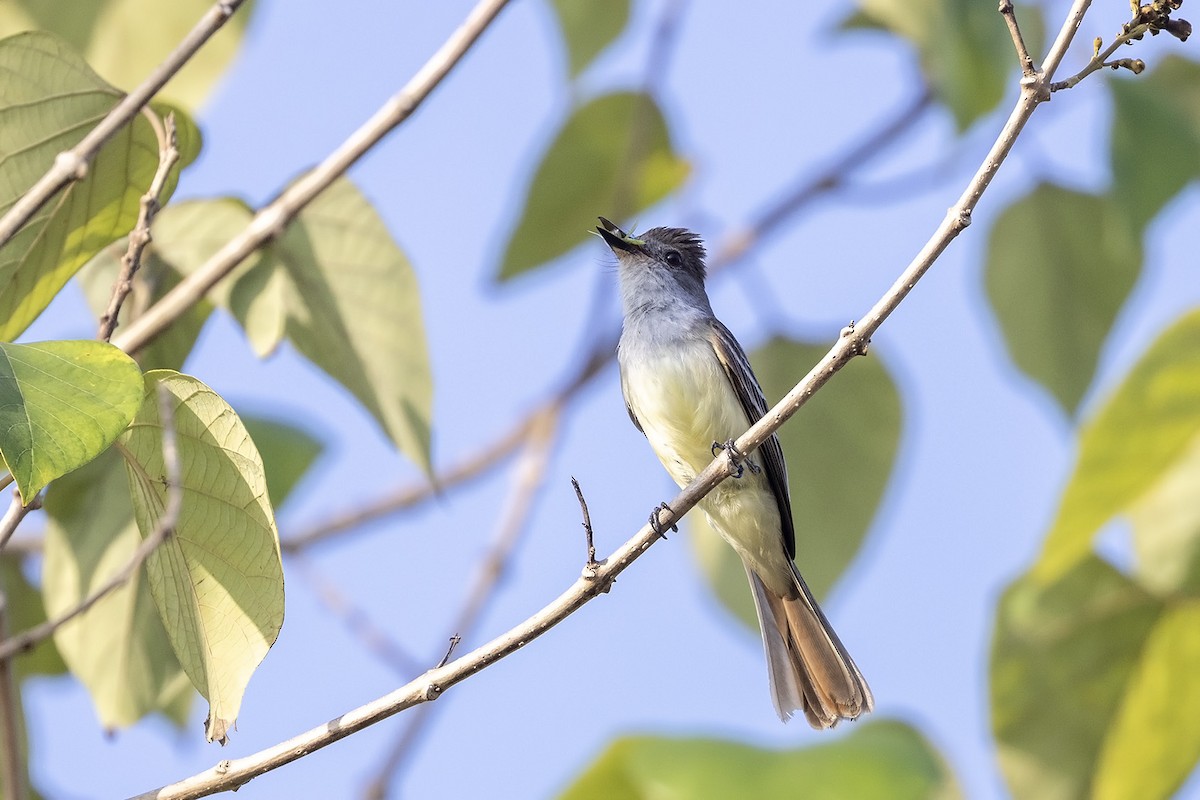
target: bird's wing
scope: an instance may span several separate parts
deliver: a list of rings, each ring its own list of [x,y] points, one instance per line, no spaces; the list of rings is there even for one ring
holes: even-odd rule
[[[746,354],[731,332],[720,321],[713,319],[709,340],[715,354],[728,376],[748,419],[748,425],[754,424],[766,414],[768,407],[764,394],[751,368]],[[787,479],[787,472],[782,449],[777,436],[773,434],[758,449],[770,488],[776,499],[781,517],[783,538],[789,557],[795,558],[795,537]]]

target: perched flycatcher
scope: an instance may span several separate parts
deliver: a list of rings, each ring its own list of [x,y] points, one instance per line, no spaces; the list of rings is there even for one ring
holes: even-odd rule
[[[715,317],[705,290],[705,251],[699,236],[679,228],[654,228],[634,238],[603,217],[597,231],[616,256],[624,319],[618,354],[622,392],[631,418],[676,483],[683,487],[709,464],[718,446],[729,446],[769,409],[743,350],[730,331]],[[729,453],[745,465],[740,476],[723,481],[699,503],[714,529],[736,550],[746,568],[764,641],[774,707],[783,721],[800,709],[814,728],[828,728],[872,710],[873,697],[863,677],[816,602],[794,564],[795,541],[785,462],[779,441],[774,434],[751,454]]]

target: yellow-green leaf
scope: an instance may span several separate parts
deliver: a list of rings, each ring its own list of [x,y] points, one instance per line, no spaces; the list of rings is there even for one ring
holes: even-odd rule
[[[859,551],[888,482],[899,443],[902,413],[898,390],[880,360],[873,356],[852,362],[778,432],[787,460],[796,539],[796,561],[811,590],[819,597],[826,594]],[[745,573],[735,552],[714,533],[701,512],[689,516],[696,535],[688,537],[709,580],[722,602],[749,626],[758,627]],[[827,345],[775,339],[751,354],[752,363],[769,402],[775,403],[827,352]]]
[[[1114,105],[1112,116],[1111,151],[1113,193],[1134,229],[1140,232],[1171,198],[1200,175],[1200,65],[1177,56],[1166,57],[1149,75],[1110,81]]]
[[[911,725],[891,720],[875,720],[857,724],[845,737],[806,748],[776,751],[763,749],[728,740],[634,736],[618,738],[561,795],[562,800],[657,800],[661,798],[687,798],[693,800],[748,798],[763,800],[804,797],[813,800],[840,798],[860,800],[952,800],[961,796],[952,773],[932,746]]]
[[[112,592],[86,612],[57,630],[53,639],[71,671],[88,690],[101,725],[110,730],[131,725],[152,712],[161,712],[181,724],[194,693],[171,648],[143,572],[139,570],[129,582]],[[73,608],[129,563],[141,540],[133,518],[128,486],[117,453],[112,449],[88,465],[53,483],[44,502],[47,515],[43,567],[43,591],[48,615],[58,616]]]
[[[587,0],[553,0],[552,5],[561,27],[567,50],[569,73],[572,78],[577,76],[624,30],[629,18],[629,0],[608,0],[602,3],[591,2]]]
[[[242,414],[241,418],[262,458],[267,482],[268,493],[273,507],[278,508],[283,504],[295,486],[306,473],[323,449],[323,444],[306,430],[278,420]]]
[[[678,188],[689,173],[689,165],[674,152],[666,122],[655,101],[647,94],[625,92],[599,96],[573,112],[541,160],[529,189],[520,218],[510,238],[497,276],[502,282],[567,253],[587,238],[598,213],[620,221],[658,202]]]
[[[1171,797],[1192,771],[1200,755],[1200,683],[1200,602],[1191,601],[1166,609],[1145,643],[1141,658],[1126,688],[1123,700],[1104,741],[1095,775],[1093,797],[1097,800],[1146,800]]]
[[[60,36],[110,83],[129,91],[143,81],[165,58],[214,4],[209,0],[173,0],[167,4],[156,0],[42,0],[7,0],[0,4],[0,30],[12,33],[24,30],[41,29]],[[252,4],[246,2],[164,87],[162,97],[193,111],[200,106],[236,54],[249,18]]]
[[[13,340],[35,319],[76,271],[101,249],[129,232],[137,220],[140,196],[148,189],[159,162],[158,141],[149,122],[140,114],[103,146],[91,163],[85,178],[68,186],[43,207],[0,250],[0,340]],[[121,99],[121,94],[102,80],[60,40],[46,33],[30,31],[0,41],[0,162],[0,214],[6,212],[53,164],[56,155],[76,145]],[[199,151],[200,137],[190,120],[178,114],[181,161],[174,169],[163,194],[170,196],[179,169],[191,162]]]
[[[147,373],[145,399],[130,429],[120,438],[137,524],[144,538],[154,530],[169,500],[157,387],[164,387],[170,395],[182,474],[182,510],[173,534],[148,558],[146,569],[152,594],[177,657],[194,685],[210,703],[206,738],[224,741],[237,716],[248,680],[279,634],[284,612],[283,579],[278,540],[261,459],[246,429],[232,409],[208,387],[190,376],[162,370]]]
[[[1136,572],[1138,580],[1157,594],[1164,596],[1179,593],[1200,594],[1200,504],[1197,500],[1197,489],[1200,485],[1200,436],[1194,436],[1185,452],[1157,483],[1126,509],[1126,515],[1132,524],[1132,538],[1136,556]]]
[[[1063,496],[1034,573],[1041,580],[1052,580],[1088,554],[1094,536],[1105,522],[1126,510],[1166,478],[1190,450],[1200,432],[1200,310],[1190,312],[1167,329],[1135,365],[1118,388],[1081,431],[1077,463]]]
[[[1003,212],[990,233],[986,271],[987,294],[1003,331],[1007,348],[1017,367],[1051,392],[1068,415],[1073,415],[1092,380],[1102,346],[1119,311],[1140,274],[1142,258],[1140,238],[1126,221],[1124,208],[1110,197],[1089,195],[1044,183]]]
[[[1086,798],[1102,743],[1127,692],[1146,640],[1162,609],[1161,603],[1103,561],[1090,556],[1076,564],[1049,586],[1025,575],[1006,590],[1000,602],[991,653],[991,714],[1000,766],[1014,797],[1022,798]]]
[[[47,483],[91,461],[108,447],[129,423],[140,403],[142,375],[135,362],[118,349],[106,343],[93,341],[61,341],[22,345],[0,342],[0,454],[16,482],[24,501],[28,503]]]

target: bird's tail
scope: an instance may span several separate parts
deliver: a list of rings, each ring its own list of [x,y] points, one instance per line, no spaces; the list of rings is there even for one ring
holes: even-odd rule
[[[802,710],[811,726],[818,729],[834,727],[840,719],[854,719],[873,709],[873,697],[866,682],[793,565],[794,589],[790,596],[780,596],[767,587],[750,565],[745,564],[752,589],[768,662],[771,693],[776,710],[782,720],[787,721],[796,710]]]

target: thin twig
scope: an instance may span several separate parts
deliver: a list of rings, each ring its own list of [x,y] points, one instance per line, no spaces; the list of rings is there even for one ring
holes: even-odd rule
[[[464,55],[509,0],[480,0],[466,19],[400,92],[388,100],[377,112],[319,165],[301,177],[255,214],[244,230],[226,243],[201,266],[178,284],[119,334],[113,343],[131,355],[145,346],[206,295],[209,290],[260,247],[281,233],[291,220],[360,158],[413,113]]]
[[[1082,70],[1066,79],[1050,84],[1050,91],[1055,92],[1073,88],[1086,77],[1099,70],[1106,67],[1123,66],[1119,63],[1107,61],[1120,48],[1143,36],[1148,27],[1144,24],[1129,26],[1106,47],[1102,49],[1098,46],[1092,57]]]
[[[222,27],[245,0],[217,0],[176,48],[142,83],[113,108],[97,126],[80,143],[70,150],[59,153],[52,167],[29,190],[25,192],[0,220],[0,247],[4,246],[21,227],[25,225],[40,208],[65,186],[86,176],[90,162],[105,143],[134,117],[183,66],[216,31]]]
[[[497,526],[493,542],[478,568],[465,602],[453,624],[452,650],[456,640],[471,639],[484,612],[496,594],[512,554],[528,524],[534,501],[542,485],[556,439],[559,411],[555,409],[539,416],[530,431],[522,457],[514,469],[513,483],[507,508]],[[364,792],[366,799],[375,800],[386,797],[390,786],[426,730],[437,706],[426,704],[416,710],[386,758],[378,773]],[[450,652],[438,667],[444,667]]]
[[[837,156],[814,175],[802,181],[791,191],[769,206],[747,228],[733,232],[716,251],[709,265],[709,273],[718,274],[745,257],[779,227],[821,196],[844,185],[847,173],[861,166],[897,140],[902,133],[916,123],[931,103],[931,95],[926,89],[906,105],[886,123]],[[434,483],[440,492],[479,477],[511,455],[523,442],[534,419],[549,409],[564,406],[613,361],[619,330],[610,330],[598,335],[571,375],[544,401],[500,437],[458,466],[439,476]],[[409,509],[435,496],[437,492],[427,483],[402,488],[375,502],[281,540],[284,552],[297,552],[352,530],[363,524]]]
[[[143,252],[152,239],[150,225],[161,207],[161,198],[171,169],[179,161],[180,155],[177,145],[177,134],[174,114],[170,112],[163,121],[150,109],[144,107],[143,112],[152,125],[159,143],[159,165],[146,193],[141,198],[138,219],[128,238],[127,253],[122,257],[120,273],[113,286],[109,304],[101,319],[97,338],[108,342],[117,326],[119,314],[124,301],[133,288],[133,279],[139,269]]]
[[[243,758],[225,761],[202,773],[139,796],[136,800],[170,800],[199,797],[240,787],[253,778],[284,765],[406,709],[435,700],[448,689],[529,644],[604,591],[612,581],[661,537],[647,522],[631,539],[595,567],[595,577],[580,577],[565,592],[534,615],[484,645],[446,665],[430,671],[389,694],[289,740]],[[1044,83],[1053,77],[1052,67],[1044,75],[1022,80],[1021,96],[981,166],[934,234],[889,290],[855,326],[847,328],[824,358],[775,406],[733,444],[742,452],[753,452],[839,370],[867,348],[870,338],[956,236],[969,224],[971,214],[1027,121],[1047,94]],[[701,498],[735,471],[731,460],[720,454],[672,500],[659,520],[662,526],[672,525],[697,504]],[[1078,0],[1054,47],[1065,51],[1078,25],[1076,14],[1089,0]]]
[[[1016,17],[1014,6],[1011,0],[1000,0],[998,9],[1007,24],[1022,70],[1023,75],[1028,77],[1034,74],[1035,66],[1022,35]]]
[[[0,796],[8,800],[23,800],[26,796],[20,729],[18,724],[21,699],[17,689],[14,669],[10,661],[0,660]],[[0,588],[0,642],[8,636],[8,601],[5,593]]]
[[[581,510],[582,520],[582,525],[584,529],[587,554],[584,571],[584,576],[594,575],[594,567],[598,564],[595,558],[596,550],[594,543],[594,534],[587,505],[579,483],[572,475],[571,480]]]
[[[439,668],[444,667],[449,661],[455,650],[462,641],[462,636],[455,634],[449,638],[446,651],[436,666]]]
[[[107,581],[72,608],[52,620],[48,620],[11,638],[0,639],[0,663],[6,663],[18,654],[30,651],[39,643],[53,635],[64,624],[84,613],[109,594],[130,580],[150,555],[168,539],[178,522],[183,496],[180,459],[178,454],[172,402],[173,396],[161,385],[158,392],[159,416],[162,427],[162,448],[166,475],[167,499],[164,511],[152,532],[143,539],[127,563]]]
[[[347,628],[366,649],[399,674],[406,676],[420,673],[427,663],[420,662],[372,622],[368,614],[350,600],[331,582],[317,572],[302,553],[293,553],[290,563],[314,588],[320,600],[341,619]]]
[[[10,505],[0,520],[0,553],[4,550],[10,539],[21,522],[29,513],[40,508],[42,503],[41,494],[36,495],[27,505],[22,503],[19,489],[14,488]]]

